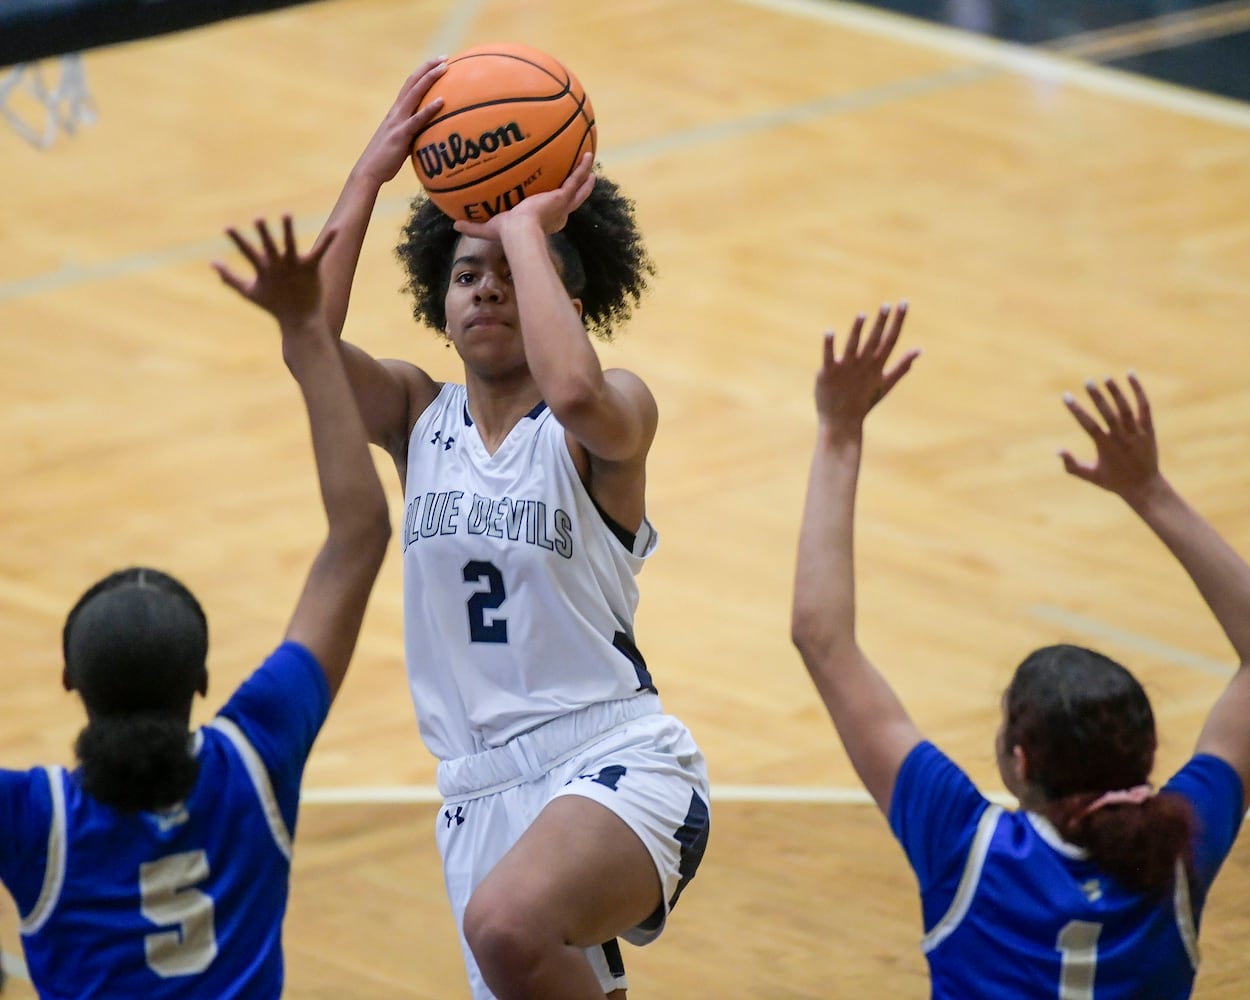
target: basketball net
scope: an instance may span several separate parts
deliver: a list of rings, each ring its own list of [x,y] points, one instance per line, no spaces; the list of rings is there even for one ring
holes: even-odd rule
[[[13,129],[36,148],[45,149],[52,145],[59,132],[72,135],[79,125],[91,125],[98,117],[88,88],[81,53],[62,55],[57,61],[59,77],[51,88],[45,79],[43,63],[22,63],[11,68],[0,80],[0,113]]]

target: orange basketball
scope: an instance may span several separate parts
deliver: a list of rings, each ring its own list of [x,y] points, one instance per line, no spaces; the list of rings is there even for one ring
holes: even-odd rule
[[[566,67],[546,52],[518,44],[504,43],[472,47],[447,60],[447,69],[428,93],[422,105],[441,96],[445,102],[440,114],[416,137],[412,158],[419,180],[435,204],[450,217],[481,222],[516,205],[528,195],[558,188],[586,152],[595,153],[597,137],[593,108],[581,84]]]

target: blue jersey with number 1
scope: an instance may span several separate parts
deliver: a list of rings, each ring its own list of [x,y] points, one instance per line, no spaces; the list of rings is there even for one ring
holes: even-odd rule
[[[83,792],[79,774],[56,767],[0,772],[0,877],[18,905],[26,960],[33,984],[42,998],[273,998],[280,997],[283,979],[281,936],[300,783],[306,759],[329,708],[328,690],[320,666],[305,648],[286,642],[245,682],[213,721],[194,735],[199,776],[187,800],[166,812],[124,815]]]
[[[1195,756],[1165,787],[1189,799],[1199,820],[1192,870],[1179,869],[1175,891],[1160,898],[1130,892],[1112,880],[1038,814],[1007,811],[985,799],[957,766],[930,744],[922,743],[906,758],[895,785],[889,821],[919,879],[926,935],[921,943],[930,966],[933,1000],[1184,1000],[1190,996],[1198,962],[1197,931],[1208,890],[1236,837],[1242,817],[1242,787],[1238,775],[1226,762],[1209,755]]]

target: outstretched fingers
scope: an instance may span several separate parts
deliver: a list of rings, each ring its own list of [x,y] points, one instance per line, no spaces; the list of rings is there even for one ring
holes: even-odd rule
[[[294,231],[293,218],[288,214],[283,214],[282,219],[284,248],[283,255],[286,260],[293,263],[299,261],[299,256]]]
[[[1117,418],[1117,424],[1126,432],[1136,431],[1138,422],[1132,407],[1118,384],[1112,378],[1107,378],[1104,383],[1114,405]]]
[[[848,335],[847,340],[841,359],[844,362],[857,359],[860,353],[860,340],[866,317],[862,312],[855,317]]]
[[[876,354],[883,366],[889,361],[898,343],[907,314],[908,302],[903,300],[890,312],[889,304],[882,306],[881,321],[888,316],[889,322],[876,346]],[[907,371],[920,353],[918,349],[912,349],[899,359],[891,369],[883,373],[883,385],[882,395],[888,392]]]
[[[282,322],[302,315],[320,297],[318,268],[322,259],[336,237],[338,231],[331,226],[322,231],[310,250],[304,254],[300,253],[292,215],[284,212],[281,223],[281,248],[264,219],[256,219],[256,240],[249,240],[233,226],[226,229],[227,236],[250,265],[254,273],[246,279],[222,262],[214,261],[212,265],[224,283],[249,301],[269,311]]]
[[[904,300],[899,302],[890,317],[888,326],[880,343],[878,351],[883,358],[888,358],[892,353],[899,339],[908,309],[908,302]],[[889,306],[883,306],[883,312],[888,312]]]
[[[262,259],[255,249],[240,233],[235,227],[231,226],[225,230],[226,234],[241,254],[251,264],[254,269],[259,270],[263,267]]]
[[[212,266],[226,285],[245,297],[250,297],[250,284],[248,280],[237,274],[222,261],[213,261]],[[261,258],[247,240],[233,227],[226,227],[225,234],[254,269],[259,272],[263,266]]]
[[[1143,432],[1153,437],[1154,433],[1153,419],[1149,400],[1142,385],[1135,372],[1129,370],[1127,380],[1133,392],[1137,406],[1137,424]]]
[[[321,260],[338,235],[338,230],[334,228],[329,228],[322,231],[311,249],[303,259],[305,263],[319,265]]]
[[[903,300],[896,308],[887,303],[881,305],[866,336],[863,331],[868,319],[865,314],[858,314],[853,322],[841,360],[847,362],[861,359],[878,363],[883,367],[892,354],[898,342],[906,316],[908,305]]]
[[[1087,434],[1096,442],[1106,434],[1103,427],[1085,410],[1072,393],[1066,391],[1063,396],[1063,402],[1076,421]]]
[[[1081,462],[1067,449],[1060,449],[1059,454],[1066,472],[1071,475],[1093,483],[1097,464]]]
[[[822,370],[830,370],[836,363],[836,334],[832,331],[826,331],[823,338],[822,353]]]
[[[890,315],[891,306],[887,303],[881,305],[870,329],[862,350],[863,355],[870,358],[879,357],[883,334],[886,328],[886,322]]]
[[[224,284],[233,289],[241,295],[248,296],[248,282],[234,272],[225,264],[219,261],[213,261],[212,266]]]
[[[1084,386],[1097,416],[1078,402],[1070,392],[1063,395],[1064,404],[1095,446],[1095,455],[1090,462],[1079,461],[1067,449],[1059,452],[1066,472],[1127,498],[1146,485],[1158,471],[1158,455],[1150,407],[1140,381],[1130,372],[1127,379],[1132,399],[1115,379],[1107,377],[1100,386],[1089,380]]]
[[[255,222],[255,227],[266,257],[269,262],[276,260],[280,255],[276,244],[269,230],[267,222],[262,218],[258,218]]]
[[[887,303],[882,305],[867,329],[868,317],[862,313],[855,316],[839,352],[836,335],[827,331],[823,339],[821,368],[817,380],[817,407],[822,417],[849,425],[857,425],[905,376],[921,353],[918,349],[910,349],[897,358],[893,357],[899,341],[907,310],[906,302],[901,302],[896,309]]]

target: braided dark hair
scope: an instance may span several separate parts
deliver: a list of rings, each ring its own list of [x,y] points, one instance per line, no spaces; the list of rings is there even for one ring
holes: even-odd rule
[[[67,684],[81,695],[89,720],[74,744],[84,787],[93,797],[124,812],[155,809],[176,804],[190,792],[198,775],[198,763],[191,753],[187,727],[192,697],[206,685],[207,622],[200,604],[185,586],[164,572],[144,567],[133,567],[110,574],[85,591],[67,616],[62,638]]]
[[[625,196],[614,182],[599,174],[587,200],[570,215],[565,229],[549,238],[549,246],[559,262],[561,278],[570,297],[583,301],[582,319],[591,335],[610,341],[617,327],[627,320],[656,272],[637,225],[633,201]],[[455,248],[460,235],[454,228],[454,221],[422,194],[415,198],[395,252],[407,275],[405,290],[413,295],[413,317],[445,336],[446,319],[445,302]]]

